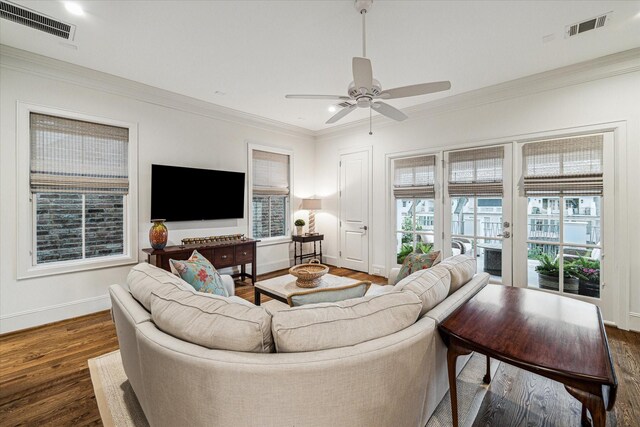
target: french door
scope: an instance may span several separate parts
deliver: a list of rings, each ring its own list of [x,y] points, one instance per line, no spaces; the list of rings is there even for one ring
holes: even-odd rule
[[[476,258],[478,272],[488,272],[491,276],[490,283],[512,285],[512,240],[513,230],[511,214],[512,210],[512,143],[474,149],[450,151],[444,152],[444,192],[443,205],[444,217],[443,250],[444,256],[466,254]]]
[[[576,137],[539,140],[516,143],[515,169],[524,177],[514,191],[516,198],[514,208],[516,223],[520,224],[514,236],[514,285],[557,293],[571,297],[585,300],[600,306],[606,317],[611,318],[612,303],[611,286],[607,286],[607,278],[613,277],[613,261],[605,257],[609,243],[605,237],[613,234],[613,199],[614,195],[613,182],[614,155],[613,134],[610,132]]]

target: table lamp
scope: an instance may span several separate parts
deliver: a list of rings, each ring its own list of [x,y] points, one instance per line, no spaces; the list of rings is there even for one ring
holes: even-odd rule
[[[308,234],[315,234],[315,210],[321,210],[321,199],[313,198],[307,198],[302,200],[302,209],[309,211],[309,230]]]

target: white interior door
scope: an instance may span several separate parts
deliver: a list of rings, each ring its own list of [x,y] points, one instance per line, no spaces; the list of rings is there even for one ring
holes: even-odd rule
[[[369,213],[370,191],[370,150],[366,150],[340,155],[340,188],[339,192],[340,210],[340,246],[339,250],[340,264],[343,267],[365,272],[369,272]]]
[[[503,155],[501,172],[502,186],[502,196],[493,195],[463,196],[451,196],[447,187],[451,168],[450,157],[453,152],[445,152],[444,184],[444,214],[443,253],[445,257],[460,254],[466,254],[477,258],[477,272],[486,272],[491,275],[490,282],[512,286],[512,237],[513,233],[512,214],[512,143],[496,146],[503,148]],[[464,161],[458,172],[467,177],[469,182],[484,180],[481,176],[494,173],[490,170],[497,166],[493,163],[484,163],[480,158],[477,163],[472,160]]]

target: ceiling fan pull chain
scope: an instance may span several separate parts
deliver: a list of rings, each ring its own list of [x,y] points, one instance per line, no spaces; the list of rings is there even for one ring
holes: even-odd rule
[[[363,50],[363,57],[367,58],[366,51],[366,15],[367,11],[362,9],[361,13],[362,17],[362,30]]]
[[[370,105],[370,126],[369,135],[372,135],[372,109]]]

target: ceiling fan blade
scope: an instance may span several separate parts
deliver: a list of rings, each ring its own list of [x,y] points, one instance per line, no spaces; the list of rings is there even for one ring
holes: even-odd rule
[[[358,89],[362,88],[366,88],[368,92],[373,86],[373,79],[371,62],[368,58],[354,57],[352,61],[353,74],[355,86]]]
[[[326,124],[331,124],[336,122],[351,112],[356,108],[357,108],[357,104],[352,104],[347,107],[345,107],[342,109],[328,120],[327,119]]]
[[[379,98],[386,99],[392,99],[415,96],[428,94],[448,90],[452,87],[450,81],[441,81],[439,82],[435,82],[419,84],[401,87],[385,90],[379,94]]]
[[[285,95],[285,98],[290,99],[312,99],[333,100],[350,100],[351,98],[347,96],[331,95]]]
[[[390,105],[380,101],[376,101],[371,104],[371,107],[377,112],[397,121],[403,121],[409,117],[401,111]]]

